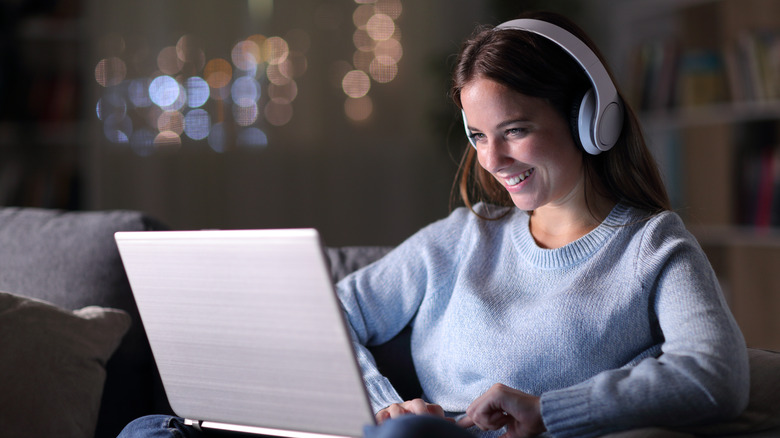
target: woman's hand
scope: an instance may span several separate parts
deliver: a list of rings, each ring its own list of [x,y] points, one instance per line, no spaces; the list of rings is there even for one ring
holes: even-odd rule
[[[376,414],[377,423],[380,424],[388,419],[400,417],[400,416],[409,414],[426,415],[432,415],[444,418],[445,416],[444,412],[441,406],[428,403],[421,399],[418,398],[400,403],[393,404],[383,409]]]
[[[511,388],[501,384],[495,384],[486,392],[475,400],[467,409],[466,414],[458,423],[462,427],[478,426],[481,430],[497,430],[505,426],[507,432],[501,438],[522,438],[535,436],[547,430],[541,418],[539,398]]]

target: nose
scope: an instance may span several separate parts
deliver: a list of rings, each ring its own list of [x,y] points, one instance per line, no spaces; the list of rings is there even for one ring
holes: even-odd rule
[[[507,143],[503,138],[489,138],[477,147],[477,155],[480,165],[487,171],[491,173],[495,173],[506,167],[511,160],[506,151]]]

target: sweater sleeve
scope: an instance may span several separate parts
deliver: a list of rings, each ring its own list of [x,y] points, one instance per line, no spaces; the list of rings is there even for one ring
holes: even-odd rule
[[[461,214],[454,214],[448,218],[428,226],[404,242],[380,260],[346,277],[338,283],[337,289],[353,339],[354,345],[373,408],[377,412],[391,404],[403,401],[388,379],[381,374],[367,346],[380,345],[392,339],[412,322],[426,295],[442,288],[439,279],[451,279],[452,275],[442,275],[442,269],[452,269],[451,255],[458,252],[447,250],[460,236],[457,223]]]
[[[684,228],[677,214],[664,214],[651,220],[644,230],[641,243],[636,253],[635,276],[648,296],[663,339],[660,356],[646,358],[634,366],[603,372],[575,386],[543,394],[541,399],[543,420],[554,437],[579,437],[596,436],[611,431],[650,426],[673,427],[695,425],[738,415],[747,405],[749,382],[747,354],[743,337],[724,300],[718,282],[706,257],[696,241]]]
[[[403,248],[398,248],[388,254],[377,262],[346,277],[338,283],[337,289],[347,320],[354,346],[373,409],[375,413],[393,403],[399,403],[403,401],[389,380],[379,372],[373,356],[367,347],[373,345],[379,345],[390,340],[404,328],[411,320],[416,306],[421,298],[407,289],[403,295],[399,292],[405,289],[403,270],[394,260],[399,258],[397,252],[403,252]]]

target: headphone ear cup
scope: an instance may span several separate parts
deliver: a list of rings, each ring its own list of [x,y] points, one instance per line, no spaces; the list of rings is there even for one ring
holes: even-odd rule
[[[572,107],[570,122],[575,143],[579,144],[588,154],[596,155],[602,152],[596,145],[594,141],[593,122],[596,106],[594,89],[591,88],[585,92],[581,99],[575,101]]]

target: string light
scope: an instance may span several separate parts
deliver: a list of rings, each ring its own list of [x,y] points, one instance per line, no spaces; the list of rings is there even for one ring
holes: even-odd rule
[[[138,66],[151,65],[142,61],[149,56],[146,46],[127,54],[123,37],[113,34],[107,35],[102,46],[113,55],[100,59],[95,68],[95,80],[103,89],[96,106],[96,116],[102,122],[105,139],[117,144],[130,144],[132,150],[143,157],[162,149],[175,150],[182,146],[184,136],[191,141],[206,141],[215,152],[227,152],[231,143],[240,147],[257,148],[267,146],[267,136],[260,125],[284,126],[292,120],[294,113],[292,104],[298,95],[297,79],[305,74],[308,65],[307,52],[310,38],[304,30],[290,31],[295,51],[284,37],[254,34],[236,43],[226,57],[207,58],[198,37],[189,34],[180,36],[175,44],[162,47],[153,58],[154,63],[137,77],[128,77],[128,63]]]
[[[341,82],[342,89],[347,97],[344,108],[346,116],[351,120],[360,121],[368,119],[373,111],[373,106],[369,94],[372,80],[379,84],[385,84],[394,80],[398,73],[398,65],[403,53],[398,27],[395,21],[401,16],[402,8],[400,0],[355,0],[356,7],[352,15],[352,21],[355,27],[352,40],[355,47],[352,63],[352,69],[345,73]]]
[[[196,34],[183,34],[156,49],[142,43],[136,47],[126,44],[124,37],[113,33],[105,35],[97,45],[106,55],[96,63],[94,75],[102,90],[94,111],[102,123],[105,138],[112,143],[127,144],[138,155],[147,156],[161,149],[175,150],[192,142],[205,141],[216,152],[226,152],[235,147],[266,147],[269,141],[264,126],[280,127],[289,124],[295,115],[294,103],[300,94],[298,82],[308,71],[311,37],[305,30],[293,29],[283,36],[250,35],[234,44],[228,52],[207,58],[203,42]],[[351,60],[334,62],[330,72],[346,96],[343,113],[349,120],[360,121],[369,119],[374,108],[370,94],[374,87],[393,81],[399,73],[398,65],[403,55],[400,30],[397,21],[403,10],[401,0],[354,0],[356,6],[352,12],[354,53]],[[321,6],[316,14],[318,28],[327,29],[351,20]],[[256,12],[270,10],[264,6],[273,4],[268,0],[254,0]]]

